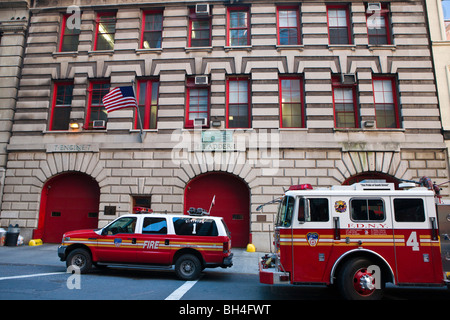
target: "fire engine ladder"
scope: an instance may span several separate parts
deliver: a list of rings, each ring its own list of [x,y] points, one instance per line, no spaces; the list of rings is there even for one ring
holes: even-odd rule
[[[278,197],[280,198],[273,199],[273,200],[258,206],[256,209],[256,211],[260,211],[264,206],[276,203],[280,203],[282,201],[282,197]]]

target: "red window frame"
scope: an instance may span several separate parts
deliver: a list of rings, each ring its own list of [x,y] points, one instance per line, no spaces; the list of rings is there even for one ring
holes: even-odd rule
[[[107,80],[102,80],[100,81],[92,81],[89,83],[88,96],[88,103],[86,113],[86,117],[85,122],[84,129],[92,129],[92,123],[91,118],[92,118],[91,114],[94,108],[98,109],[99,115],[104,109],[106,113],[106,110],[103,104],[103,103],[93,105],[92,100],[94,92],[94,90],[98,90],[99,89],[94,89],[94,85],[101,85],[108,84],[109,86],[108,90],[102,89],[100,89],[104,91],[103,93],[103,97],[101,94],[100,102],[104,96],[105,95],[109,92],[110,88],[110,82]],[[107,117],[106,119],[94,119],[97,120],[103,120],[107,121]]]
[[[162,40],[163,22],[164,20],[163,11],[159,10],[153,10],[151,11],[144,11],[143,14],[142,24],[141,31],[141,35],[140,48],[142,49],[146,49],[153,48],[158,49],[162,47]],[[149,15],[161,15],[161,28],[159,29],[153,29],[147,30],[145,29],[146,25],[146,16]],[[146,48],[144,44],[144,40],[146,32],[147,33],[160,33],[160,37],[159,46],[157,47],[152,47]],[[153,27],[157,26],[154,22]]]
[[[284,76],[279,78],[279,92],[280,124],[280,128],[306,128],[304,101],[303,79],[301,77],[289,76]],[[284,117],[288,116],[283,114],[288,112],[282,112],[288,110],[283,110],[283,106],[291,106],[299,104],[297,101],[291,102],[293,101],[288,102],[284,101],[284,97],[288,98],[292,98],[292,89],[285,97],[285,90],[283,90],[283,81],[288,80],[299,80],[299,86],[298,91],[300,96],[300,109],[301,126],[288,126],[283,122]],[[292,108],[291,111],[292,114]]]
[[[251,128],[251,94],[250,85],[251,85],[250,81],[248,77],[229,77],[231,78],[227,78],[226,85],[226,97],[227,95],[226,104],[226,127],[229,128],[233,128],[237,129],[242,128]],[[230,115],[230,106],[234,106],[232,105],[247,105],[247,115],[248,119],[246,127],[230,127],[230,123],[229,119]],[[247,102],[239,103],[234,103],[230,102],[230,82],[234,82],[232,81],[242,82],[246,82],[247,84]]]
[[[148,79],[144,80],[138,80],[137,84],[137,94],[138,109],[139,111],[142,107],[144,111],[140,113],[143,124],[143,129],[157,129],[157,118],[159,106],[159,79]],[[135,118],[134,128],[137,129],[139,128],[139,119],[136,113]],[[146,85],[144,90],[142,85],[144,82]]]
[[[67,34],[66,25],[67,27],[67,19],[72,16],[69,14],[64,14],[63,17],[61,27],[61,32],[59,45],[58,52],[69,52],[76,51],[78,50],[65,50],[63,51],[63,46],[65,37],[77,37],[78,39],[78,45],[79,43],[79,37],[81,30],[78,30],[78,32],[71,34]]]
[[[189,31],[188,46],[191,47],[198,47],[211,46],[212,36],[212,20],[210,15],[196,15],[195,11],[195,7],[190,9],[189,20]],[[203,32],[207,31],[210,33],[209,34],[208,38],[204,38],[194,39],[195,40],[207,40],[210,42],[206,45],[192,45],[192,35],[194,31],[198,31]],[[206,28],[199,28],[194,30],[193,27],[193,22],[195,22],[196,21],[207,21],[208,23],[208,27]]]
[[[69,129],[70,117],[70,111],[72,107],[73,91],[74,82],[58,82],[53,84],[54,85],[52,104],[49,122],[49,131],[65,131]],[[69,119],[67,122],[67,127],[64,129],[54,129],[55,125],[54,123],[55,117],[55,110],[58,108],[66,108],[70,109],[69,112]],[[69,105],[61,104],[63,105],[57,105],[58,95],[58,88],[64,86],[64,87],[68,86],[72,86],[72,95],[71,104]],[[66,95],[66,91],[64,91],[64,95]]]
[[[297,6],[281,6],[277,7],[277,37],[278,45],[300,45],[301,43],[300,21],[299,11],[299,7]],[[295,11],[296,15],[296,21],[297,25],[296,26],[292,26],[280,27],[280,11]],[[281,36],[280,29],[295,29],[297,33],[297,39],[296,43],[292,43],[284,44],[281,43]]]
[[[246,46],[250,45],[250,11],[248,7],[230,7],[227,11],[227,42],[228,46]],[[231,21],[232,23],[231,14],[234,12],[245,12],[246,14],[246,21],[247,25],[244,27],[231,27]],[[232,44],[232,39],[231,34],[233,30],[245,30],[247,35],[247,39],[246,44],[237,44],[239,45]],[[236,39],[240,39],[239,37]]]
[[[99,12],[97,13],[96,22],[96,29],[94,43],[94,51],[98,50],[98,38],[99,34],[100,22],[102,17],[114,17],[114,21],[115,25],[114,30],[114,39],[112,40],[115,40],[116,25],[117,21],[116,12]],[[107,34],[113,34],[111,33],[104,33]],[[106,50],[104,49],[99,49],[102,50]]]
[[[374,98],[374,104],[376,120],[377,128],[400,128],[400,120],[398,103],[397,98],[397,89],[395,84],[395,80],[393,77],[383,76],[385,77],[379,76],[375,77],[373,77],[372,82]],[[393,104],[393,108],[395,120],[395,127],[378,126],[377,111],[377,105],[381,106],[384,105],[385,107],[390,104]],[[385,92],[383,91],[376,91],[375,88],[375,81],[387,81],[390,83],[392,92],[392,103],[387,103],[377,102],[376,100],[377,92]],[[383,99],[385,99],[384,93],[383,95]]]
[[[356,90],[356,85],[345,85],[341,83],[340,77],[333,77],[332,79],[333,99],[334,121],[335,128],[358,128],[360,127],[358,119],[357,99]],[[335,90],[338,89],[352,89],[352,102],[353,106],[351,111],[345,110],[341,112],[337,112],[336,105],[340,103],[344,103],[344,101],[341,102],[336,99]],[[338,113],[352,114],[353,116],[354,126],[338,126]]]
[[[349,6],[347,5],[327,5],[327,20],[328,32],[329,44],[331,45],[348,44],[352,44],[352,36],[350,18],[350,13]],[[345,10],[346,14],[346,25],[347,26],[343,27],[330,26],[330,10]],[[339,28],[343,29],[346,28],[347,32],[348,39],[347,43],[332,43],[330,33],[331,35],[330,28]]]
[[[190,120],[190,114],[202,114],[207,113],[207,118],[206,125],[201,127],[209,127],[210,119],[210,87],[206,85],[195,85],[194,78],[187,79],[186,92],[186,107],[185,124],[185,128],[194,128],[194,120]],[[202,91],[207,93],[207,108],[206,113],[204,110],[200,110],[201,107],[200,100],[202,96],[199,95],[195,96],[190,95],[195,92],[195,90]],[[196,106],[198,110],[193,110],[192,106]],[[193,103],[198,102],[195,104]]]
[[[379,43],[371,43],[371,37],[374,37],[379,38],[383,37],[386,39],[386,43],[384,43],[388,45],[392,44],[391,40],[390,27],[390,23],[389,10],[386,3],[382,3],[382,7],[381,11],[379,11],[380,16],[384,18],[384,22],[385,34],[372,34],[374,35],[369,34],[369,27],[367,22],[366,25],[367,27],[368,43],[372,45],[376,45]],[[369,4],[366,4],[366,21],[374,14],[379,14],[374,11],[375,12],[367,12],[367,5]]]

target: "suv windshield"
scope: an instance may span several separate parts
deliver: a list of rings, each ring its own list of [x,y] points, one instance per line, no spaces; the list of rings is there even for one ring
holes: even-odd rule
[[[279,206],[277,216],[276,222],[276,226],[283,227],[290,227],[291,225],[292,217],[294,210],[295,199],[293,197],[289,196],[285,196]]]
[[[108,226],[104,228],[102,234],[105,235],[114,235],[120,233],[125,233],[127,234],[134,233],[137,218],[133,217],[125,217],[118,219],[112,223]]]

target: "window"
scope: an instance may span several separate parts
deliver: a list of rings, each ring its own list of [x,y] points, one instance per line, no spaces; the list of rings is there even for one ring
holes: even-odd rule
[[[298,220],[301,222],[325,222],[329,221],[329,215],[328,198],[317,198],[303,199],[303,198],[299,200],[299,205]],[[304,208],[307,203],[309,204],[309,212],[305,218],[305,212]]]
[[[141,40],[141,44],[140,46],[142,49],[161,48],[162,42],[163,14],[162,12],[144,12],[143,17],[143,22]]]
[[[106,122],[108,118],[105,108],[102,101],[103,97],[109,92],[110,87],[110,83],[105,81],[100,81],[96,82],[91,82],[89,88],[88,107],[86,120],[85,127],[87,129],[93,129],[93,122],[98,120],[102,120]]]
[[[304,127],[304,115],[303,104],[302,83],[301,79],[297,78],[282,77],[280,80],[280,116],[280,128],[299,128]]]
[[[329,44],[352,44],[351,38],[350,23],[348,6],[327,6],[328,24],[329,40]]]
[[[387,8],[387,4],[383,3],[381,10],[366,10],[366,18],[367,22],[368,36],[369,44],[374,45],[382,45],[391,43],[389,31],[389,11]]]
[[[189,47],[204,47],[211,46],[211,17],[208,15],[196,15],[195,8],[190,10],[189,21],[189,31],[190,29],[189,38]]]
[[[249,83],[248,78],[229,78],[227,82],[227,128],[250,128],[250,102]]]
[[[333,78],[332,82],[333,94],[334,113],[335,125],[336,128],[358,128],[357,115],[357,108],[355,86],[351,85],[342,85],[342,84],[339,78]]]
[[[424,203],[422,199],[394,199],[394,208],[395,220],[398,222],[424,222],[425,218]]]
[[[173,218],[172,217],[176,235],[185,235],[206,236],[218,236],[218,230],[215,221],[211,219],[199,218],[187,217],[185,218]]]
[[[77,28],[69,23],[68,22],[68,18],[72,16],[70,15],[64,15],[63,18],[61,30],[62,30],[59,48],[59,52],[65,52],[78,51],[79,37],[81,30]]]
[[[375,109],[376,118],[376,122],[377,128],[399,128],[400,126],[398,115],[398,109],[397,104],[396,93],[394,87],[394,80],[390,78],[373,78],[373,86]]]
[[[295,198],[294,198],[290,196],[285,196],[280,204],[279,204],[277,216],[275,224],[280,227],[290,227],[291,225],[295,202]],[[299,218],[300,216],[300,209],[299,211]]]
[[[277,12],[278,24],[277,23],[278,31],[278,45],[297,45],[301,44],[300,32],[299,25],[299,11],[298,7],[289,8],[287,7],[279,7]]]
[[[228,42],[227,40],[229,46],[245,46],[250,45],[250,29],[249,12],[248,8],[229,8],[228,11]]]
[[[167,234],[167,223],[166,218],[144,218],[143,222],[143,226],[142,233],[145,234]]]
[[[151,209],[151,196],[132,196],[133,208],[133,213],[137,214],[146,213],[151,213],[154,211],[152,210]]]
[[[194,128],[194,121],[201,121],[202,126],[208,126],[209,122],[209,105],[210,101],[209,94],[209,87],[205,86],[195,85],[194,79],[189,79],[187,85],[187,92],[186,121],[185,126],[188,128]]]
[[[156,129],[157,127],[158,100],[159,94],[159,80],[139,80],[137,89],[138,103],[138,107],[141,119],[143,123],[143,129]],[[136,115],[135,120],[135,129],[139,128],[138,118]]]
[[[352,199],[350,203],[351,217],[352,221],[385,221],[385,215],[384,204],[381,199]]]
[[[50,121],[49,130],[69,130],[70,115],[73,96],[73,90],[74,86],[73,83],[56,83],[54,86],[54,93],[52,105],[52,109],[50,117]]]
[[[107,12],[109,13],[98,13],[96,23],[96,35],[94,47],[94,50],[113,50],[114,46],[116,27],[116,13]]]
[[[137,218],[133,217],[124,217],[116,220],[109,225],[103,229],[102,234],[105,235],[126,234],[130,234],[135,233],[135,229],[136,223]]]

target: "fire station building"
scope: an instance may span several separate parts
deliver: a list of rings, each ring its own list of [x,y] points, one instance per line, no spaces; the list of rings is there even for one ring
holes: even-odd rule
[[[379,2],[347,1],[322,1],[217,0],[179,1],[107,0],[101,1],[35,0],[32,5],[11,137],[7,149],[8,156],[0,217],[2,227],[17,223],[26,239],[39,238],[46,242],[60,242],[63,232],[74,229],[101,227],[122,214],[151,209],[157,212],[184,213],[191,207],[209,209],[212,216],[223,216],[231,232],[234,247],[244,247],[251,241],[259,251],[270,250],[276,205],[265,206],[262,212],[256,212],[257,206],[280,196],[291,184],[310,183],[314,188],[355,182],[365,179],[381,179],[397,183],[399,179],[418,180],[424,175],[440,184],[448,180],[447,152],[442,132],[424,0]],[[106,113],[102,100],[112,87],[134,86],[138,107]],[[448,196],[448,189],[443,185],[442,196]]]

